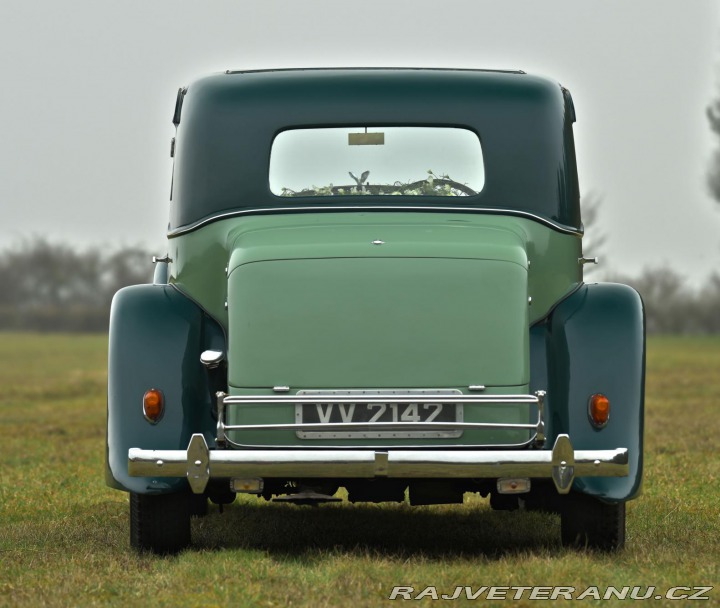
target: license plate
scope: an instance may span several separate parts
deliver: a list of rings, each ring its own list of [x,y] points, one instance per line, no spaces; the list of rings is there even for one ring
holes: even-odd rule
[[[458,389],[419,389],[397,390],[380,389],[374,390],[366,389],[362,390],[311,390],[299,391],[297,395],[330,397],[334,396],[353,397],[352,402],[306,403],[296,405],[296,422],[307,424],[360,423],[371,425],[378,423],[409,423],[462,422],[462,404],[433,403],[432,396],[449,396],[462,394]],[[456,438],[462,435],[462,430],[453,430],[391,429],[373,430],[365,427],[361,430],[327,430],[297,431],[298,437],[308,439],[354,438]],[[417,397],[417,401],[409,403],[395,403],[392,399],[392,395]],[[363,402],[363,397],[376,397],[378,394],[388,398],[381,403],[371,403]]]

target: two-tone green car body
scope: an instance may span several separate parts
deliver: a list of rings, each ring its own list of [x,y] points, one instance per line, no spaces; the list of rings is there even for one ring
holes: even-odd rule
[[[624,545],[625,503],[637,495],[641,486],[645,347],[643,305],[637,293],[625,285],[584,283],[581,221],[572,127],[575,115],[570,93],[556,83],[520,72],[400,69],[312,69],[224,73],[204,78],[179,91],[175,112],[174,169],[167,256],[157,261],[154,283],[121,289],[113,301],[110,329],[107,484],[131,493],[131,543],[160,552],[178,550],[190,542],[190,514],[204,512],[208,501],[230,503],[240,491],[303,505],[327,501],[343,486],[350,501],[408,501],[412,504],[460,503],[465,492],[480,492],[496,509],[538,508],[561,513],[563,542],[614,550]]]

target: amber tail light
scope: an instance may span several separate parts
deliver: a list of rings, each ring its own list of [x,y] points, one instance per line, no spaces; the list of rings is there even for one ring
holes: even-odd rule
[[[610,409],[609,399],[603,394],[598,393],[592,395],[589,400],[588,413],[591,422],[595,428],[603,428],[607,423],[609,419]]]
[[[144,416],[150,423],[155,424],[161,419],[164,411],[164,397],[162,391],[152,388],[143,393],[143,412]]]

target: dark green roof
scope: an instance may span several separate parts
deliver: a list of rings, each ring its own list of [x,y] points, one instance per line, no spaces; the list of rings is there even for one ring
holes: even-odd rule
[[[351,68],[252,71],[215,74],[192,83],[181,97],[174,178],[171,230],[186,228],[214,216],[240,210],[275,208],[289,205],[288,201],[270,193],[268,178],[270,150],[274,135],[287,128],[330,126],[455,126],[475,130],[482,142],[486,184],[479,195],[452,200],[453,207],[505,209],[530,213],[564,226],[579,228],[578,193],[571,125],[574,116],[569,94],[555,82],[519,72],[427,69]],[[449,199],[392,196],[394,207],[446,207]],[[388,206],[387,198],[343,196],[342,205]],[[292,198],[292,207],[319,206],[318,198]],[[329,210],[339,203],[334,199],[320,204]]]

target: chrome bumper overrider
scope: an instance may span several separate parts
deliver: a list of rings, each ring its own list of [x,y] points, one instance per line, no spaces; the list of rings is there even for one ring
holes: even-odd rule
[[[131,448],[128,454],[128,471],[131,476],[164,477],[186,477],[193,492],[202,493],[210,479],[239,477],[302,478],[466,478],[472,479],[514,477],[551,478],[560,494],[569,493],[574,477],[623,477],[629,474],[628,450],[624,448],[605,450],[574,450],[568,435],[558,435],[552,450],[533,449],[513,450],[410,450],[335,449],[299,450],[228,449],[210,450],[202,434],[194,434],[186,450],[150,450]]]

